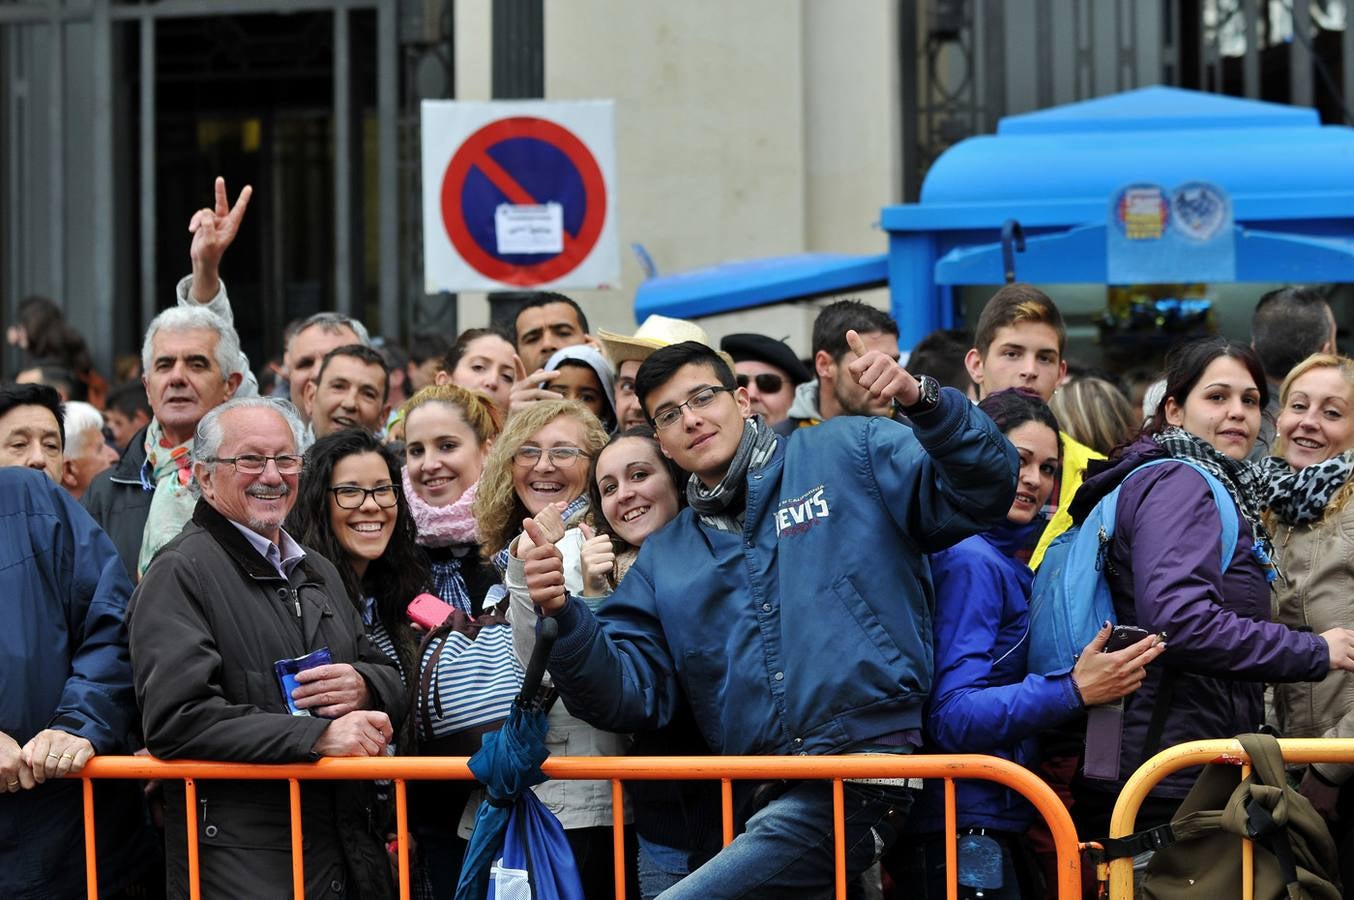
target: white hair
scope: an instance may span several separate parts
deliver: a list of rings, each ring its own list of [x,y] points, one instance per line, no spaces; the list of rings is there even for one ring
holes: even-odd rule
[[[94,440],[102,441],[102,431],[104,420],[101,412],[89,403],[78,401],[69,401],[64,404],[64,456],[69,459],[76,459],[84,455],[88,449],[85,443],[90,431],[94,431]]]
[[[167,309],[157,315],[148,328],[144,339],[141,356],[143,373],[151,373],[154,352],[153,341],[158,332],[181,332],[193,330],[209,330],[217,334],[218,338],[215,350],[215,356],[223,380],[227,380],[232,374],[244,374],[239,337],[234,327],[204,307],[198,306],[175,306]]]
[[[358,320],[337,312],[329,311],[323,311],[312,315],[301,322],[287,342],[286,350],[290,352],[290,345],[297,335],[313,327],[318,327],[327,334],[336,334],[345,328],[351,330],[357,337],[357,343],[364,346],[371,346],[371,340],[368,331],[362,322]]]
[[[1167,381],[1164,377],[1150,384],[1144,394],[1142,405],[1143,425],[1148,426],[1154,416],[1155,412],[1165,395]]]
[[[209,410],[200,421],[196,429],[192,455],[195,463],[214,464],[210,461],[216,457],[225,436],[225,431],[221,424],[221,417],[234,410],[250,408],[269,409],[281,416],[287,424],[292,434],[295,454],[302,455],[307,446],[306,430],[294,405],[288,401],[269,397],[248,397],[231,399]]]

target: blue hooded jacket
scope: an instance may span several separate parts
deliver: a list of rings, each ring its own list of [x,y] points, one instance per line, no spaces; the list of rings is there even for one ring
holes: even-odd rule
[[[955,390],[944,389],[938,408],[906,425],[884,418],[839,417],[779,441],[772,461],[747,474],[745,519],[741,535],[706,526],[690,508],[645,541],[634,567],[597,615],[572,596],[558,617],[561,630],[548,667],[570,712],[600,728],[625,732],[660,728],[672,718],[680,694],[686,694],[704,738],[716,754],[827,754],[920,727],[932,677],[931,576],[925,556],[1003,521],[1014,492],[1018,456],[994,424]]]
[[[936,680],[927,716],[927,749],[940,753],[980,753],[998,756],[1028,766],[1038,761],[1036,734],[1083,710],[1069,675],[1047,676],[1027,674],[1029,596],[1034,573],[1002,546],[1002,538],[1013,538],[1015,529],[1000,528],[971,538],[931,557],[936,596],[934,639],[936,651]],[[957,826],[1023,832],[1032,819],[1033,808],[1017,793],[997,783],[968,779],[956,781]],[[907,831],[928,832],[943,829],[943,782],[929,781],[907,821]]]
[[[0,629],[0,730],[21,746],[39,732],[50,727],[89,739],[98,754],[127,753],[136,715],[124,614],[132,588],[113,544],[86,511],[42,473],[22,467],[0,467],[0,574],[8,600],[6,628]],[[20,898],[84,893],[84,867],[70,853],[83,845],[80,781],[60,778],[10,796],[0,806],[0,896]],[[101,858],[111,858],[135,830],[116,823],[122,812],[139,819],[139,792],[128,782],[133,806],[95,818],[103,833],[97,840]],[[115,888],[111,873],[101,877],[100,890]]]

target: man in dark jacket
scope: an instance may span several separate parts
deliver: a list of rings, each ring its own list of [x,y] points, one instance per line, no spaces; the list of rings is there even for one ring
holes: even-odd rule
[[[75,898],[85,894],[81,788],[74,776],[94,754],[127,753],[136,715],[123,617],[131,587],[111,543],[84,511],[45,475],[28,467],[0,467],[0,569],[4,575],[8,625],[0,633],[0,796],[0,893],[5,898]],[[100,785],[97,846],[102,860],[116,860],[116,864],[100,871],[99,885],[104,896],[115,896],[121,877],[137,874],[135,853],[129,853],[129,842],[137,838],[140,807],[135,786],[128,782]],[[121,803],[103,803],[116,793]]]
[[[281,527],[294,502],[302,458],[297,453],[303,426],[288,402],[246,397],[228,402],[204,415],[194,438],[194,473],[202,494],[188,525],[153,561],[133,596],[129,614],[132,665],[147,747],[158,757],[261,763],[302,762],[328,756],[382,756],[405,709],[398,670],[367,638],[337,570],[319,554],[298,545]],[[203,897],[284,896],[291,883],[288,793],[282,782],[215,782],[198,785],[200,868]],[[391,893],[389,869],[371,814],[371,785],[359,782],[309,782],[301,789],[307,897],[384,897]],[[188,896],[182,785],[166,786],[166,846],[169,896]],[[301,714],[291,714],[273,663],[305,656],[327,648],[330,662],[300,671],[290,697]]]
[[[727,365],[710,349],[690,341],[655,351],[641,366],[635,389],[665,453],[693,476],[686,489],[690,506],[645,542],[636,563],[597,614],[565,592],[561,556],[529,520],[526,576],[532,600],[561,626],[548,668],[570,712],[599,728],[621,732],[651,730],[668,724],[684,694],[707,743],[716,754],[907,753],[920,743],[921,718],[932,680],[931,585],[925,556],[1003,521],[1014,494],[1017,455],[994,424],[955,390],[911,377],[888,353],[871,350],[850,330],[853,357],[840,367],[873,402],[891,406],[908,424],[882,417],[842,416],[781,440],[752,410]],[[830,890],[833,874],[831,788],[823,782],[763,785],[749,801],[747,831],[668,893],[665,898],[817,896]],[[893,837],[911,804],[912,783],[847,783],[846,864],[849,877],[866,869]]]
[[[234,328],[210,311],[199,306],[180,306],[163,311],[149,325],[142,351],[143,379],[154,415],[149,426],[133,437],[118,463],[94,479],[81,502],[112,539],[130,577],[138,578],[155,553],[183,527],[193,510],[191,460],[193,431],[205,413],[234,395],[241,383],[239,340]]]

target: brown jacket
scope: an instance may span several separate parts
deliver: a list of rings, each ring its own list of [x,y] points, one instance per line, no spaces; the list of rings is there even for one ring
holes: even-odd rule
[[[1316,635],[1336,626],[1354,627],[1354,503],[1348,503],[1339,512],[1316,524],[1294,528],[1282,524],[1275,528],[1275,545],[1285,579],[1279,579],[1276,603],[1276,620],[1292,627],[1307,627]],[[1331,671],[1323,681],[1275,685],[1274,699],[1280,731],[1283,737],[1354,737],[1354,672]],[[1354,765],[1320,764],[1318,768],[1331,781],[1344,782],[1354,775]]]
[[[328,647],[334,663],[351,663],[367,682],[375,708],[387,711],[397,728],[406,704],[398,670],[367,638],[335,567],[311,549],[285,581],[232,524],[204,502],[199,502],[191,522],[156,558],[131,599],[128,620],[133,676],[148,748],[156,757],[260,763],[293,763],[315,759],[311,749],[328,723],[326,719],[288,715],[272,663]],[[292,893],[287,782],[198,781],[197,814],[202,897],[290,897]],[[303,852],[307,898],[383,898],[391,895],[390,875],[380,840],[372,827],[372,786],[366,782],[305,782],[302,786]],[[182,783],[166,784],[166,844],[168,896],[188,896]]]

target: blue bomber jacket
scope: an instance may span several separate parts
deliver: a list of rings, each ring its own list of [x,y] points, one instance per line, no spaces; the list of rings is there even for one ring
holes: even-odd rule
[[[772,461],[747,475],[744,530],[738,535],[707,526],[689,509],[648,539],[620,588],[596,616],[574,597],[559,614],[560,634],[548,667],[569,711],[599,728],[624,732],[660,728],[672,718],[680,694],[685,692],[705,740],[716,754],[826,754],[920,726],[932,679],[932,587],[926,555],[1003,521],[1014,493],[1018,456],[991,421],[957,392],[946,388],[936,409],[907,425],[884,418],[840,417],[780,441]]]

